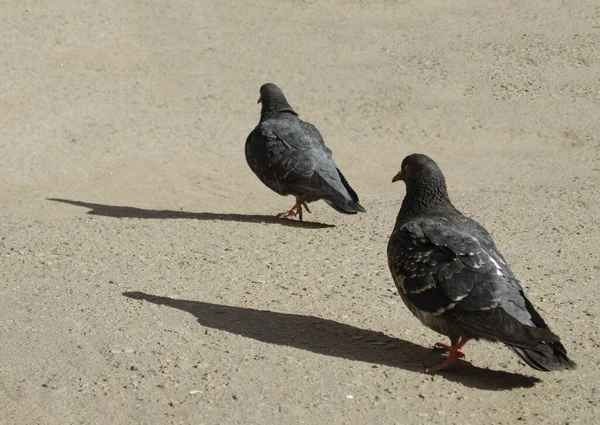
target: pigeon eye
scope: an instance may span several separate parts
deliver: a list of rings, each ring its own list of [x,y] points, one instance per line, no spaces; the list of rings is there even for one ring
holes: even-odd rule
[[[407,163],[404,167],[404,171],[407,172],[410,170],[410,167]]]

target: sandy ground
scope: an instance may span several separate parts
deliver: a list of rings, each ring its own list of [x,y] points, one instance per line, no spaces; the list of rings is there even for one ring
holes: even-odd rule
[[[600,186],[600,3],[596,1],[340,1],[147,1],[100,1],[3,1],[0,30],[0,424],[432,424],[598,423],[600,396],[598,305]],[[431,155],[444,169],[455,205],[488,227],[533,301],[580,366],[575,372],[543,373],[528,368],[505,347],[481,342],[466,346],[471,366],[433,376],[424,373],[423,363],[440,360],[429,348],[441,338],[414,319],[398,297],[387,269],[385,247],[405,189],[390,183],[404,156],[415,151]],[[242,146],[259,117],[258,87],[266,81],[278,84],[301,116],[318,127],[369,213],[343,217],[323,203],[314,204],[306,224],[271,218],[293,204],[264,187],[246,165]]]

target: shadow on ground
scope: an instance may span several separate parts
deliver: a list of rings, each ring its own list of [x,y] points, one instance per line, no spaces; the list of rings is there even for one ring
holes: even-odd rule
[[[157,296],[139,292],[124,292],[124,296],[178,309],[194,315],[202,326],[218,329],[267,343],[289,346],[325,355],[400,368],[413,372],[425,373],[424,362],[435,364],[444,360],[439,355],[419,345],[400,339],[390,337],[382,333],[356,327],[317,317],[282,313],[194,301],[183,300]],[[517,374],[480,368],[464,362],[457,370],[444,371],[441,375],[447,379],[471,387],[488,390],[506,390],[524,387],[533,387],[540,379]]]
[[[87,214],[102,216],[120,218],[161,219],[182,219],[215,220],[256,223],[277,224],[285,226],[317,229],[321,228],[336,227],[332,225],[320,223],[277,218],[276,216],[261,215],[197,212],[199,213],[169,210],[151,210],[132,207],[107,205],[55,198],[47,198],[48,200],[63,203],[90,209]]]

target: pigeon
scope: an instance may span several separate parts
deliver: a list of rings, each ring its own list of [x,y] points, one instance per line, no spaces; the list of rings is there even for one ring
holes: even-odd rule
[[[322,199],[340,213],[353,214],[366,211],[360,204],[357,195],[333,160],[331,150],[326,147],[320,133],[313,125],[302,120],[289,104],[281,90],[274,84],[268,83],[261,86],[258,103],[262,103],[261,115],[259,123],[247,138],[245,146],[245,155],[250,168],[265,185],[280,195],[294,195],[296,199],[295,205],[288,211],[277,215],[281,218],[298,215],[302,222],[302,205],[309,212],[307,203]]]
[[[540,371],[574,369],[576,365],[568,356],[565,348],[535,309],[486,229],[457,210],[450,201],[444,176],[435,161],[423,154],[411,154],[403,160],[401,169],[391,182],[402,180],[406,183],[406,194],[397,217],[387,250],[389,267],[400,296],[410,311],[425,325],[450,339],[451,345],[439,343],[433,347],[449,352],[444,362],[429,369],[430,373],[459,363],[464,354],[462,349],[468,341],[482,339],[506,344],[528,365]]]

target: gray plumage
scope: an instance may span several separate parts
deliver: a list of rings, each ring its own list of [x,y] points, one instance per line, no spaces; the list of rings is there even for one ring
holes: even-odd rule
[[[331,151],[326,147],[319,131],[311,124],[301,120],[289,104],[281,91],[276,85],[268,83],[260,87],[260,100],[262,107],[260,121],[254,130],[248,136],[245,146],[246,159],[251,169],[266,186],[281,195],[293,195],[297,197],[297,205],[322,199],[339,212],[349,214],[366,211],[359,203],[358,197],[334,162]]]
[[[426,155],[414,154],[404,158],[401,170],[393,181],[405,180],[407,191],[388,244],[388,260],[390,270],[401,297],[411,312],[430,328],[449,337],[454,347],[471,339],[485,339],[506,344],[530,366],[543,371],[574,368],[575,364],[568,358],[567,353],[558,336],[552,332],[534,308],[486,229],[473,220],[460,213],[449,200],[444,176],[436,163]]]

